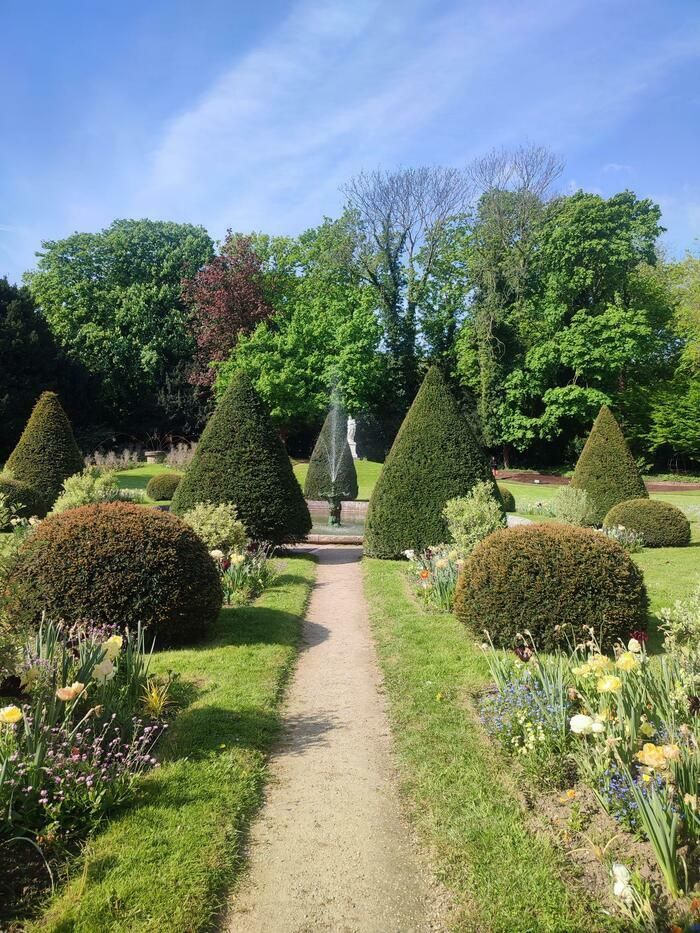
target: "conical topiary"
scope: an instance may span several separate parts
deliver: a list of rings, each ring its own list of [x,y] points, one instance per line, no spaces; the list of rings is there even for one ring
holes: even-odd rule
[[[423,549],[449,540],[448,528],[442,513],[447,500],[466,495],[477,483],[485,481],[493,484],[494,495],[500,503],[499,493],[484,454],[441,373],[436,367],[431,367],[397,435],[371,497],[365,531],[365,554],[382,558],[396,558],[406,549]]]
[[[601,525],[606,515],[615,504],[631,499],[648,497],[648,492],[617,421],[608,407],[603,405],[594,423],[585,445],[576,465],[571,485],[586,491],[591,507],[593,524]]]
[[[76,442],[70,422],[56,393],[47,391],[42,394],[35,405],[25,428],[15,448],[8,458],[5,466],[15,480],[26,483],[35,489],[42,499],[42,514],[48,511],[59,494],[64,480],[83,469],[84,461]]]
[[[340,524],[342,501],[357,499],[358,492],[357,473],[347,437],[347,415],[341,405],[334,402],[325,420],[311,456],[305,480],[304,494],[308,499],[325,500],[329,502],[329,523]]]
[[[291,463],[265,405],[245,373],[238,373],[231,382],[204,430],[189,468],[175,491],[171,507],[180,516],[200,502],[233,503],[250,536],[255,539],[278,543],[302,539],[311,529],[311,518],[299,484],[294,475]]]

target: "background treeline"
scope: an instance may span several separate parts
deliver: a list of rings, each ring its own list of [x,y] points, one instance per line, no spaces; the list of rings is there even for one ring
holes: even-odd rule
[[[217,247],[201,226],[146,220],[118,220],[105,230],[47,242],[21,288],[0,280],[0,462],[14,445],[37,396],[46,388],[59,391],[85,449],[139,442],[155,447],[170,438],[196,438],[216,398],[239,369],[248,372],[269,406],[292,455],[308,454],[335,387],[358,420],[359,453],[377,459],[387,450],[429,364],[439,362],[451,380],[470,421],[497,458],[507,464],[557,465],[574,460],[601,404],[613,406],[638,458],[663,469],[696,469],[700,461],[700,257],[690,254],[680,262],[668,262],[660,252],[661,218],[659,206],[627,190],[609,198],[580,191],[567,196],[556,192],[563,165],[544,148],[492,152],[464,170],[435,167],[363,173],[346,184],[344,213],[294,237],[230,234]]]

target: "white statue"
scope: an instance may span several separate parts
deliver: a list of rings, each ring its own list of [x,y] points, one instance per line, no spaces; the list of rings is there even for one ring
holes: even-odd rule
[[[347,439],[353,459],[357,459],[357,454],[355,437],[356,431],[356,421],[353,417],[348,417],[347,424]]]

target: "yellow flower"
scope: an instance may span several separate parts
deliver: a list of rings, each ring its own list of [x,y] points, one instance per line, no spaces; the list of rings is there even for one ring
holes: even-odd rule
[[[572,669],[572,674],[577,677],[581,678],[587,675],[591,672],[588,664],[584,664]]]
[[[0,723],[9,724],[15,724],[22,719],[22,711],[16,706],[10,705],[0,709]]]
[[[619,677],[612,675],[607,675],[600,678],[597,683],[597,691],[600,693],[611,693],[619,691],[622,687],[622,682]]]
[[[667,768],[667,760],[662,748],[652,743],[645,743],[641,751],[635,756],[640,763],[652,770],[662,770]]]
[[[662,746],[662,750],[664,757],[667,761],[677,760],[680,756],[680,747],[676,744],[666,744]]]
[[[684,796],[684,801],[685,805],[689,806],[693,811],[697,811],[698,807],[698,796],[687,793]]]
[[[244,554],[238,553],[232,553],[230,556],[230,560],[231,564],[235,565],[239,565],[244,562],[245,558]]]
[[[459,556],[458,552],[455,550],[451,550],[448,554],[448,559],[453,562],[457,561],[457,560]]]
[[[655,734],[655,730],[653,726],[647,721],[643,721],[639,727],[639,731],[641,735],[647,738],[651,738]]]
[[[105,657],[111,661],[115,660],[121,650],[123,643],[123,638],[117,634],[109,638],[104,644],[103,646],[106,652]]]
[[[33,686],[39,676],[40,670],[38,666],[33,666],[23,673],[20,678],[20,687],[24,692],[28,692]]]
[[[612,665],[612,661],[606,656],[599,654],[595,654],[588,660],[588,666],[591,671],[595,673],[601,673],[609,669]]]
[[[630,651],[626,651],[617,658],[616,665],[621,671],[629,672],[638,668],[639,666],[639,662],[635,654]]]
[[[100,663],[93,668],[92,676],[95,681],[100,684],[104,684],[115,676],[115,669],[109,657],[105,657]]]
[[[435,565],[436,569],[443,569],[448,566],[448,560],[444,558],[441,558],[436,561]]]
[[[84,691],[85,687],[83,683],[75,681],[72,685],[57,689],[56,694],[57,698],[65,702],[71,701],[77,698]]]

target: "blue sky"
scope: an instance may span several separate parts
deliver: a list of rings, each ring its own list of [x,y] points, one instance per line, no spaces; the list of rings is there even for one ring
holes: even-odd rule
[[[339,185],[359,169],[429,163],[462,165],[492,147],[529,141],[547,144],[567,161],[561,189],[583,188],[608,194],[627,187],[662,204],[668,252],[680,255],[700,239],[700,0],[261,0],[124,0],[110,4],[96,0],[3,0],[0,20],[3,37],[0,76],[4,130],[0,144],[0,274],[18,281],[43,240],[103,227],[117,217],[149,217],[202,223],[217,240],[228,228],[293,234],[340,210]]]

